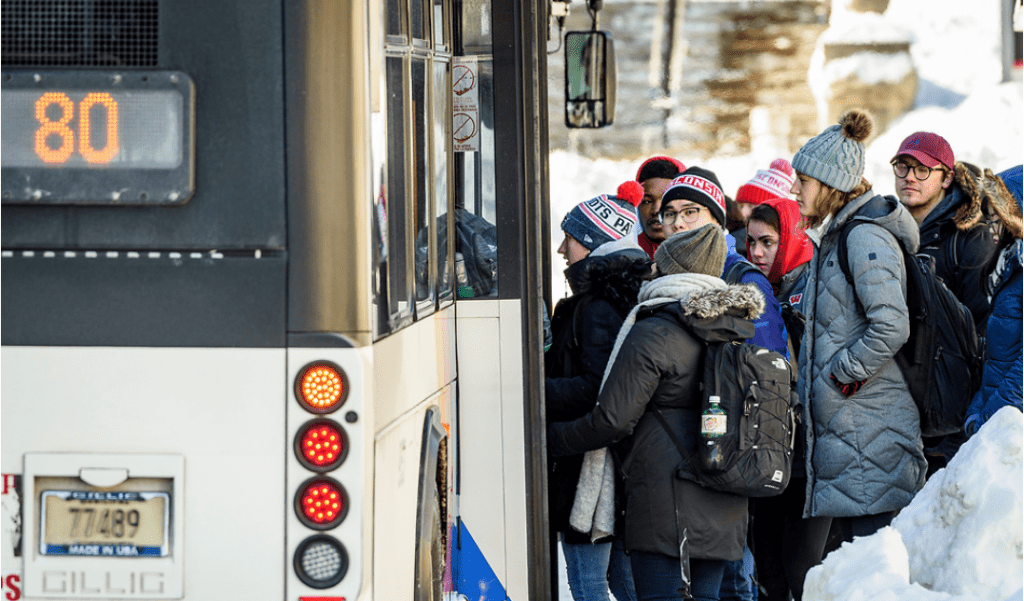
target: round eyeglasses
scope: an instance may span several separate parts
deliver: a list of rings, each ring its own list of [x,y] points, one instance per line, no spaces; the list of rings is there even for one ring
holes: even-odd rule
[[[672,225],[680,217],[683,222],[691,224],[697,221],[703,207],[688,207],[678,211],[670,209],[662,211],[659,215],[659,221],[664,225]]]
[[[920,164],[913,167],[905,163],[896,161],[892,163],[893,171],[896,176],[900,178],[906,177],[912,169],[915,178],[919,181],[923,181],[929,178],[932,171],[943,171],[942,167],[930,168],[924,165]]]

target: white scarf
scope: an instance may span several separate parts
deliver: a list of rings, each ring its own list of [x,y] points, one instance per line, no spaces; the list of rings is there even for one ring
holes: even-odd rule
[[[570,516],[570,525],[578,531],[590,534],[591,542],[612,535],[614,530],[614,467],[612,458],[605,447],[585,453],[574,503]],[[638,296],[639,304],[633,308],[626,318],[618,334],[602,378],[602,390],[622,344],[636,320],[636,315],[641,308],[677,302],[684,304],[696,294],[708,290],[726,288],[726,284],[721,278],[699,274],[678,274],[663,276],[642,284]]]

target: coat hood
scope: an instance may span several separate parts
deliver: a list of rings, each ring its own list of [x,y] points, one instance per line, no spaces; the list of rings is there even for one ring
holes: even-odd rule
[[[616,306],[627,308],[636,303],[636,294],[642,282],[650,275],[652,262],[641,249],[623,251],[601,256],[589,256],[567,268],[564,272],[568,283],[574,295],[591,293],[606,299]]]
[[[895,197],[876,195],[871,189],[867,193],[856,198],[840,210],[828,225],[823,238],[837,234],[846,224],[855,221],[872,223],[884,228],[896,237],[910,254],[915,254],[919,247],[920,236],[917,224],[907,209]]]
[[[989,204],[997,204],[999,209],[1013,204],[1013,199],[1004,182],[988,169],[983,169],[970,163],[956,162],[954,172],[954,180],[942,201],[931,211],[921,224],[922,231],[950,221],[958,230],[967,231],[984,218],[984,205]],[[1020,214],[1019,207],[1015,213]]]
[[[768,280],[777,285],[785,274],[789,273],[799,266],[805,264],[811,260],[814,250],[813,244],[811,240],[800,226],[801,218],[798,202],[787,199],[772,199],[762,203],[768,205],[775,209],[779,216],[781,228],[777,253],[773,264],[768,275]]]
[[[697,337],[707,342],[720,342],[745,340],[754,336],[755,330],[753,321],[763,313],[765,308],[765,300],[760,290],[753,284],[739,284],[698,291],[676,302],[662,305],[656,305],[648,309],[653,313],[665,314],[678,321]]]

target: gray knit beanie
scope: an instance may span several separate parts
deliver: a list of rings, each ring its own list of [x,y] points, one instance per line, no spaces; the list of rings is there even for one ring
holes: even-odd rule
[[[865,165],[865,149],[864,142],[871,133],[874,124],[869,114],[861,110],[853,109],[843,114],[837,125],[830,126],[826,130],[803,145],[793,158],[792,165],[796,171],[811,177],[841,192],[850,192],[862,181]]]
[[[722,275],[728,249],[722,228],[717,225],[709,224],[694,230],[685,230],[672,235],[659,246],[654,257],[659,272],[663,275],[690,273],[696,273],[718,277]]]

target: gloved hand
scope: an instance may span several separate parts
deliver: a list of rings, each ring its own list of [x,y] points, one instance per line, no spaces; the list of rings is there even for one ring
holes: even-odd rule
[[[967,417],[965,421],[964,430],[968,437],[973,436],[977,432],[980,427],[980,417],[976,414],[972,414]]]
[[[831,380],[845,397],[849,397],[856,393],[865,383],[867,381],[857,381],[849,383],[841,383],[834,374],[830,374]]]

